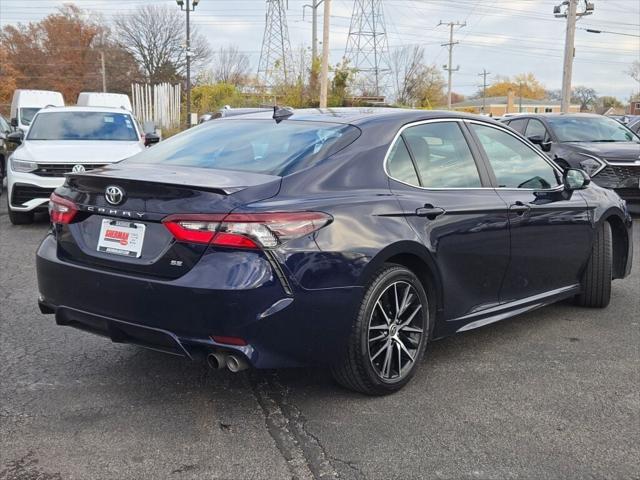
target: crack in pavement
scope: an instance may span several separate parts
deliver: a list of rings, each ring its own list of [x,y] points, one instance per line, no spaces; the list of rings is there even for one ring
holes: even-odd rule
[[[250,372],[249,378],[254,394],[264,413],[268,431],[274,440],[278,449],[287,461],[290,470],[294,479],[327,480],[338,479],[339,477],[323,447],[317,438],[305,429],[305,421],[298,409],[286,400],[287,391],[277,380],[276,373],[260,372]]]

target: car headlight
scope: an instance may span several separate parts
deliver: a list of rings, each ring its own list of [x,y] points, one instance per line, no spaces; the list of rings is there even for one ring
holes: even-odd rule
[[[26,161],[13,158],[11,160],[11,169],[16,172],[27,173],[35,170],[39,167],[36,162]]]
[[[585,157],[587,157],[580,161],[580,166],[589,176],[593,176],[600,172],[607,165],[596,157],[588,156],[584,154],[580,154]]]

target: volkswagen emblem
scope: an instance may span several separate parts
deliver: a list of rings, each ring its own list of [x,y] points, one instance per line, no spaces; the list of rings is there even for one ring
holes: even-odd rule
[[[114,186],[107,186],[105,192],[105,198],[108,203],[113,205],[117,205],[123,202],[125,195],[124,191],[120,187]]]
[[[86,170],[84,166],[80,164],[78,164],[73,166],[72,171],[74,173],[84,173]]]

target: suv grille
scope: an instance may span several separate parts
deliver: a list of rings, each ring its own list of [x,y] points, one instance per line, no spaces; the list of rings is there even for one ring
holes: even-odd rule
[[[70,163],[66,164],[54,163],[38,163],[38,168],[30,173],[45,177],[63,177],[67,173],[71,173],[76,165],[82,165],[86,171],[88,171],[105,166],[105,164],[84,164]]]
[[[638,188],[640,180],[640,166],[636,165],[623,166],[619,165],[608,165],[600,172],[594,178],[599,185],[611,188]]]
[[[18,207],[23,206],[24,203],[37,198],[48,198],[54,190],[54,188],[45,188],[29,185],[15,184],[12,189],[11,204]]]

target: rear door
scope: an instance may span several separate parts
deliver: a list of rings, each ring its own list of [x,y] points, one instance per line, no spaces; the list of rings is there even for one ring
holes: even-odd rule
[[[444,318],[450,320],[499,303],[500,286],[508,264],[509,248],[507,206],[490,185],[489,177],[482,163],[478,164],[474,157],[474,150],[460,120],[437,120],[409,125],[402,129],[389,152],[386,165],[392,191],[396,194],[409,222],[421,241],[431,253],[439,270],[444,298]]]
[[[591,249],[593,229],[586,201],[579,192],[566,192],[562,186],[561,173],[539,150],[523,141],[516,135],[501,127],[478,122],[469,122],[468,126],[482,150],[488,164],[497,194],[509,205],[509,225],[511,244],[511,257],[500,299],[505,302],[576,285]]]

